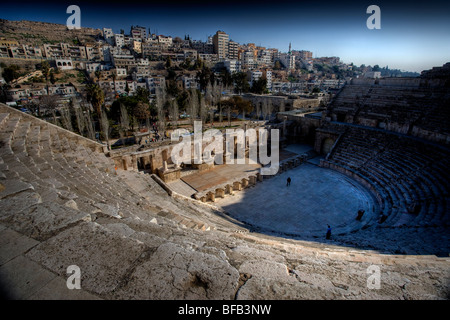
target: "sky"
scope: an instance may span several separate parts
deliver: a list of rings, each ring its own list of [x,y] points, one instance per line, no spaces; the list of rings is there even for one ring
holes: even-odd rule
[[[192,39],[206,41],[207,37],[219,30],[225,31],[231,39],[241,44],[250,43],[266,47],[276,48],[287,53],[290,42],[293,50],[305,50],[312,51],[314,57],[337,56],[345,63],[386,66],[392,69],[420,72],[450,61],[450,0],[408,1],[395,1],[373,0],[347,1],[255,0],[202,1],[198,0],[176,1],[151,0],[111,1],[62,0],[57,2],[24,0],[16,3],[2,3],[0,11],[0,18],[11,20],[29,20],[65,24],[68,17],[66,10],[69,5],[76,4],[81,8],[81,26],[95,28],[110,27],[116,33],[123,29],[128,33],[132,24],[150,28],[151,32],[182,38],[188,34]],[[374,4],[380,7],[381,29],[367,29],[366,22],[371,15],[366,13],[367,7]]]

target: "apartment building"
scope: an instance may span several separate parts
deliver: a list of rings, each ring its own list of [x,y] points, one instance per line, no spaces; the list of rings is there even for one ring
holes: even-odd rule
[[[273,64],[273,56],[271,51],[264,49],[263,50],[259,50],[257,56],[257,62],[259,66],[269,66]]]
[[[66,43],[60,43],[58,44],[44,44],[44,53],[47,58],[58,58],[69,57],[75,60],[84,60],[88,59],[87,51],[85,46],[72,46]]]
[[[264,69],[266,70],[263,70],[263,77],[265,77],[267,81],[266,88],[270,91],[272,88],[272,70],[268,69]]]
[[[213,43],[214,53],[218,54],[219,59],[224,59],[227,57],[228,53],[229,35],[222,31],[217,31],[215,35],[213,37]]]
[[[114,35],[115,41],[115,46],[120,47],[120,48],[124,46],[125,46],[125,39],[123,34],[116,34]]]
[[[146,28],[145,27],[137,26],[132,26],[130,32],[130,34],[131,38],[136,39],[146,40],[148,37],[148,33]]]
[[[254,52],[253,50],[249,51],[246,51],[242,53],[241,54],[241,58],[242,68],[248,69],[251,70],[256,68],[257,66],[257,61],[255,57]]]
[[[260,70],[249,70],[247,73],[247,78],[249,82],[250,86],[252,86],[254,82],[255,82],[262,78],[263,76],[263,72]]]
[[[43,56],[42,51],[40,48],[31,46],[29,45],[13,45],[7,44],[9,45],[0,45],[0,57],[9,58],[35,59],[41,59]],[[5,43],[5,41],[2,42]],[[15,42],[10,42],[13,43]]]
[[[295,56],[289,53],[281,53],[280,56],[280,60],[286,69],[291,70],[295,70]]]
[[[122,68],[126,68],[128,70],[132,70],[130,69],[136,66],[136,62],[133,55],[112,55],[112,63],[114,67]]]
[[[0,58],[7,58],[11,57],[9,55],[8,47],[6,46],[0,46]]]
[[[104,28],[102,29],[103,37],[107,43],[111,45],[115,45],[115,36],[113,30],[110,28]]]
[[[132,44],[131,46],[132,50],[138,54],[141,54],[142,52],[142,40],[140,39],[134,39],[132,40]]]
[[[146,78],[150,76],[150,68],[147,66],[141,66],[137,65],[133,70],[131,74],[133,80],[138,81],[142,81]]]
[[[217,54],[205,54],[199,53],[198,55],[200,59],[204,61],[204,62],[211,63],[215,63],[219,61],[218,56]]]
[[[198,55],[197,50],[193,49],[183,49],[184,60],[185,59],[190,59],[192,61],[196,60]]]
[[[73,95],[77,93],[76,89],[73,85],[69,84],[58,84],[60,85],[50,86],[49,85],[48,91],[50,95]]]
[[[2,46],[9,47],[15,47],[19,46],[19,42],[16,40],[9,40],[5,38],[0,38],[0,47],[4,47]]]
[[[154,94],[156,90],[156,88],[161,88],[165,87],[165,80],[164,76],[160,75],[156,75],[158,76],[154,76],[145,78],[145,82],[147,86],[147,88],[151,94]]]
[[[239,43],[233,41],[229,41],[228,44],[228,54],[227,56],[229,59],[236,60],[239,58],[239,47],[240,47]]]
[[[103,59],[103,54],[101,46],[94,46],[86,45],[86,55],[88,60],[102,61]]]
[[[303,50],[299,51],[293,50],[292,52],[293,54],[298,56],[300,58],[298,59],[307,60],[311,60],[313,56],[313,53],[311,51],[307,51]]]
[[[160,35],[157,36],[158,43],[165,45],[168,47],[171,47],[173,43],[173,41],[172,37],[168,36]]]
[[[183,87],[186,89],[199,89],[200,87],[196,76],[192,75],[186,75],[182,76]]]
[[[191,43],[191,47],[196,50],[200,53],[207,54],[212,54],[214,53],[214,49],[213,44],[210,44],[206,42],[203,42],[199,40],[192,40]]]
[[[226,59],[228,60],[223,61],[224,66],[231,74],[242,71],[241,70],[241,63],[240,61],[235,59],[231,60],[230,60]]]
[[[160,56],[162,52],[162,47],[157,43],[143,43],[142,46],[142,53],[143,57],[149,57],[156,56]]]

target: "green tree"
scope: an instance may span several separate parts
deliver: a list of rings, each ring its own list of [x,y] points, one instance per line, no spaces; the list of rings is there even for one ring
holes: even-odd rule
[[[197,79],[198,81],[200,86],[200,90],[203,91],[207,88],[206,87],[210,81],[212,74],[212,73],[211,69],[205,66],[201,69],[201,70],[197,72]]]
[[[237,72],[232,75],[233,80],[235,85],[235,92],[239,94],[245,93],[249,92],[250,88],[247,78],[247,77],[246,73],[242,72]]]
[[[149,119],[150,115],[150,107],[148,103],[145,103],[141,101],[139,101],[134,109],[134,113],[133,115],[138,121],[139,129],[141,126],[141,124],[143,120],[145,120]]]
[[[97,76],[97,82],[101,81],[100,80],[101,75],[101,71],[100,70],[96,70],[95,73],[96,78]]]
[[[114,73],[113,71],[112,76],[114,91],[114,95],[115,97],[117,93],[116,88],[116,83],[117,75],[115,71]]]
[[[173,96],[177,96],[179,94],[180,90],[177,85],[175,81],[171,80],[170,80],[166,82],[166,91],[168,95]]]
[[[53,84],[57,83],[56,82],[55,73],[54,75],[53,69],[50,73],[50,82]]]
[[[144,103],[149,104],[149,97],[150,93],[149,90],[143,87],[139,87],[136,89],[135,96],[139,101],[140,101]]]
[[[168,69],[172,67],[172,61],[170,57],[171,56],[167,57],[166,63],[165,65],[166,69]]]
[[[199,57],[198,56],[193,66],[193,69],[198,70],[199,70],[203,69],[205,65],[204,64],[203,60]]]
[[[2,73],[2,76],[7,83],[11,83],[14,80],[20,77],[20,68],[18,65],[14,65],[14,64],[7,67],[5,67]]]
[[[227,111],[228,125],[229,126],[231,126],[231,114],[232,110],[238,110],[239,113],[242,113],[244,118],[245,118],[245,114],[246,112],[250,112],[253,108],[253,106],[250,101],[246,100],[239,96],[232,96],[234,97],[228,99],[221,102],[221,104],[226,111]]]
[[[222,83],[225,87],[230,87],[233,83],[233,78],[230,72],[225,68],[223,68],[220,73],[219,78]]]
[[[275,60],[274,66],[274,70],[281,70],[282,67],[280,62],[278,59],[276,62]]]
[[[96,84],[90,84],[86,86],[87,92],[87,99],[92,105],[97,114],[98,117],[101,117],[101,108],[104,102],[105,98],[105,96],[103,90]]]
[[[43,61],[41,64],[41,70],[44,77],[46,81],[47,93],[48,94],[49,94],[48,89],[49,91],[49,87],[48,83],[50,76],[50,65],[48,61]]]
[[[252,83],[252,86],[250,90],[252,93],[259,94],[263,94],[267,89],[267,79],[265,78],[260,78]]]

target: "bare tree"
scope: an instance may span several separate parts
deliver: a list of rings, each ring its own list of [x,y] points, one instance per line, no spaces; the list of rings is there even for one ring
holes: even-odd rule
[[[219,112],[219,122],[222,123],[223,119],[221,102],[223,89],[223,86],[221,85],[214,84],[212,92],[214,99],[214,105],[218,106]]]
[[[256,104],[256,114],[257,120],[259,120],[261,115],[262,103],[261,99],[260,101],[259,99]]]
[[[74,106],[74,111],[77,125],[80,135],[84,135],[84,131],[86,127],[86,123],[82,108],[81,107],[80,105],[76,105],[78,106]]]
[[[105,110],[102,110],[101,115],[101,124],[103,136],[106,141],[108,148],[108,150],[110,150],[109,131],[110,127],[109,125],[109,121],[106,114]]]
[[[125,145],[125,142],[124,137],[128,136],[127,135],[127,133],[130,128],[130,123],[127,110],[124,104],[121,103],[120,106],[120,131],[119,129],[121,140],[122,140],[122,144]]]
[[[158,117],[158,128],[160,132],[164,132],[166,124],[165,115],[164,104],[165,106],[165,92],[164,88],[160,88],[156,90],[156,105]]]
[[[58,100],[58,96],[54,95],[44,95],[39,98],[39,102],[41,106],[42,107],[46,110],[45,113],[50,114],[53,116],[53,121],[57,126],[57,123],[56,112],[59,106]]]
[[[271,120],[271,116],[273,111],[273,104],[271,99],[268,99],[267,102],[267,108],[266,112],[268,116],[268,120],[270,121]]]
[[[65,107],[60,109],[61,117],[64,128],[68,130],[73,132],[73,129],[71,121],[71,113],[69,107]]]
[[[280,105],[279,112],[285,112],[285,102],[283,98],[280,102]]]
[[[175,124],[175,128],[178,128],[179,109],[179,108],[176,98],[175,100],[175,98],[171,100],[170,105],[170,115],[172,119],[172,120]]]
[[[200,118],[202,122],[202,126],[206,121],[208,111],[206,103],[205,98],[204,96],[201,96],[199,106],[199,112]]]
[[[139,128],[140,130],[141,126],[142,120],[148,120],[150,116],[150,108],[148,104],[143,102],[139,101],[134,109],[134,115],[138,121]]]
[[[88,138],[92,140],[95,140],[95,131],[92,116],[91,110],[91,106],[88,104],[86,105],[85,106],[84,117],[85,125],[87,129]]]
[[[198,100],[198,95],[196,90],[195,89],[191,89],[190,91],[189,104],[189,113],[191,121],[191,125],[193,126],[198,114],[199,105]]]

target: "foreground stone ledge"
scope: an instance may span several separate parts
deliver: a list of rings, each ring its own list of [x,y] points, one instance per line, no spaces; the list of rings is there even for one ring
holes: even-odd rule
[[[42,243],[28,252],[26,256],[58,274],[62,276],[66,277],[67,266],[76,265],[81,269],[81,287],[86,290],[99,294],[110,292],[116,288],[124,276],[133,265],[136,260],[146,251],[147,247],[141,242],[121,236],[110,231],[104,227],[94,222],[83,222],[76,226],[62,232],[56,236]]]
[[[51,202],[44,203],[37,203],[19,212],[10,211],[1,217],[0,220],[3,224],[21,233],[38,240],[45,240],[57,233],[61,230],[82,221],[90,220],[90,216],[87,214],[74,209]]]
[[[211,299],[218,300],[227,299],[225,300],[233,299],[238,285],[239,273],[226,260],[220,259],[213,255],[184,248],[182,246],[172,243],[165,243],[160,246],[152,256],[150,260],[138,266],[131,275],[125,287],[118,290],[114,298],[125,299],[179,299],[200,300]]]

